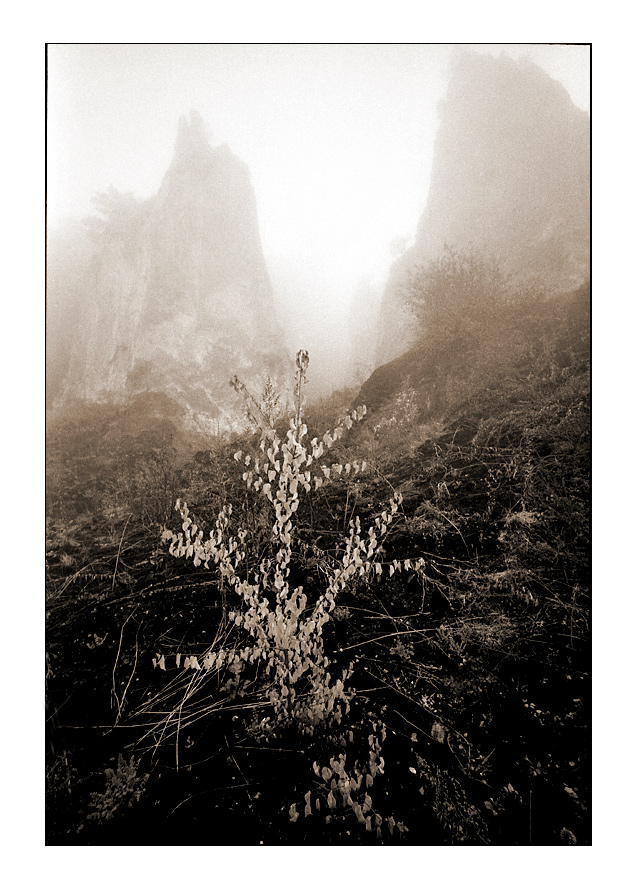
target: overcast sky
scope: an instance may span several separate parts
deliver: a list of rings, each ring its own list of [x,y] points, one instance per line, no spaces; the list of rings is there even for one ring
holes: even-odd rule
[[[255,191],[264,253],[273,277],[285,272],[319,280],[320,312],[341,321],[360,279],[383,280],[395,255],[413,236],[427,195],[437,123],[436,106],[445,91],[452,44],[246,44],[193,45],[183,44],[59,44],[48,47],[48,215],[52,226],[67,216],[83,216],[91,212],[91,196],[112,186],[144,198],[156,192],[172,157],[179,117],[195,107],[204,118],[215,145],[224,142],[248,165]],[[578,107],[589,110],[589,46],[479,45],[474,50],[497,54],[502,50],[516,58],[527,55],[563,84]],[[301,293],[297,293],[297,317],[301,316]]]

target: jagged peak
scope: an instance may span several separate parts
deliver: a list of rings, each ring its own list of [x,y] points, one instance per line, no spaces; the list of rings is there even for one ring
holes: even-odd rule
[[[500,101],[508,97],[507,90],[522,104],[538,104],[543,101],[544,96],[557,99],[562,105],[575,107],[568,92],[562,84],[548,74],[526,54],[517,59],[513,59],[503,50],[498,56],[463,49],[454,56],[448,87],[448,95],[453,102],[456,96],[461,96],[462,100],[470,102],[478,99],[493,103],[494,96]],[[534,93],[530,98],[530,85]]]
[[[171,164],[166,176],[168,182],[175,172],[179,178],[183,173],[191,173],[197,176],[202,172],[210,170],[211,165],[219,165],[225,170],[231,167],[238,169],[245,178],[250,181],[250,175],[246,164],[235,156],[227,142],[213,146],[207,126],[201,115],[195,110],[191,110],[188,115],[184,115],[179,118],[177,139]]]
[[[202,159],[206,160],[211,156],[212,152],[208,131],[202,116],[193,108],[188,114],[180,117],[179,122],[173,162],[178,164]]]

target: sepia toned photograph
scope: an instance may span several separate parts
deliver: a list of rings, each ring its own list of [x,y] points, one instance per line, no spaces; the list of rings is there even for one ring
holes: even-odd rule
[[[590,502],[591,44],[305,43],[48,43],[46,47],[46,457],[45,730],[46,844],[50,846],[591,846]]]

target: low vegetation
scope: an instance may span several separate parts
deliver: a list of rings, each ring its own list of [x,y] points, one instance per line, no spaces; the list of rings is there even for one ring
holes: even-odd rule
[[[420,378],[442,373],[434,403],[410,380],[399,378],[388,396],[339,414],[340,399],[306,409],[307,353],[298,354],[291,414],[268,410],[272,393],[248,400],[252,430],[227,442],[219,438],[189,457],[159,426],[120,445],[131,425],[93,408],[100,450],[85,423],[50,431],[47,562],[47,842],[55,844],[589,844],[588,690],[589,396],[587,293],[547,300],[531,296],[491,301],[498,341],[515,343],[494,359],[494,374],[474,371],[464,383],[463,366],[488,368],[493,334],[467,335],[459,361],[438,363],[443,315],[421,317],[429,340],[419,342]],[[87,452],[91,472],[84,472],[75,455]],[[473,324],[486,329],[484,305]]]

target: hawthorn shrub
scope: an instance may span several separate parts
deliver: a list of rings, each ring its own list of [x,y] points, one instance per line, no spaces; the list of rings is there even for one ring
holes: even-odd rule
[[[310,735],[319,724],[340,723],[344,708],[347,712],[352,694],[346,687],[351,665],[335,680],[324,648],[324,628],[336,607],[337,595],[359,578],[382,575],[381,543],[403,499],[396,492],[366,530],[357,516],[350,519],[341,557],[337,565],[325,559],[319,567],[322,583],[315,600],[310,603],[302,585],[294,582],[293,563],[297,561],[299,546],[293,521],[302,497],[333,480],[364,472],[367,464],[354,461],[344,464],[324,462],[323,456],[365,413],[363,406],[345,416],[332,432],[307,442],[307,427],[302,418],[303,395],[309,358],[306,351],[300,351],[296,358],[295,413],[283,440],[265,416],[261,415],[260,456],[244,455],[240,449],[233,457],[244,466],[243,482],[267,503],[272,522],[267,552],[261,556],[261,540],[256,541],[258,555],[254,560],[249,551],[251,532],[243,527],[234,527],[232,504],[222,506],[213,528],[207,535],[191,517],[186,503],[175,504],[183,523],[177,532],[165,528],[162,538],[174,557],[192,559],[195,567],[216,568],[222,585],[232,593],[237,604],[227,615],[232,626],[246,634],[243,645],[207,649],[201,658],[188,656],[184,667],[216,674],[220,669],[231,674],[222,689],[235,693],[248,666],[266,677],[267,697],[277,726],[293,724]],[[404,562],[404,570],[421,571],[424,561]],[[158,652],[154,663],[164,667],[164,657]],[[243,385],[234,379],[233,387],[245,392]],[[403,570],[401,561],[389,571]]]
[[[444,413],[477,390],[505,379],[522,379],[554,363],[554,321],[556,301],[549,300],[544,285],[536,279],[520,283],[512,280],[496,258],[472,250],[460,251],[446,246],[439,258],[413,269],[404,287],[404,299],[419,328],[419,340],[432,381],[427,387],[431,393],[430,413]]]

